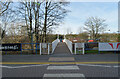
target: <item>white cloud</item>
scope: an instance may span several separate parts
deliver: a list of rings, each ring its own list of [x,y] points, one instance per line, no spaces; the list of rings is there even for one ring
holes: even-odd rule
[[[108,4],[109,5],[105,4],[100,5],[99,3],[99,6],[93,5],[88,3],[84,3],[80,5],[81,4],[75,3],[73,4],[77,4],[75,6],[71,6],[67,9],[69,9],[73,12],[69,13],[69,14],[64,23],[65,23],[65,24],[61,26],[65,28],[63,29],[64,28],[60,29],[65,31],[61,33],[64,33],[65,35],[66,28],[72,27],[71,28],[73,33],[77,33],[78,29],[80,26],[84,26],[84,23],[87,18],[92,16],[96,16],[103,19],[106,19],[106,23],[108,24],[108,29],[112,30],[110,31],[112,32],[116,32],[118,29],[118,15],[117,2],[115,6],[115,3],[114,6],[115,7],[111,8],[113,5],[112,5],[108,3]],[[78,7],[75,7],[76,6]]]

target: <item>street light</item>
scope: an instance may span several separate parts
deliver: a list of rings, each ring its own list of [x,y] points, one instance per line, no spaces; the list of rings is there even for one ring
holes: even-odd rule
[[[117,31],[119,35],[120,31]]]

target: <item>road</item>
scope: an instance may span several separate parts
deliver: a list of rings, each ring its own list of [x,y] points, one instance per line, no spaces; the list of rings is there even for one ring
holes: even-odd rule
[[[14,55],[6,55],[2,56],[2,62],[0,68],[2,68],[2,73],[3,79],[120,79],[118,78],[119,74],[119,68],[120,66],[118,64],[119,58],[119,54],[93,54],[77,55],[73,55],[71,54],[67,51],[65,50],[68,48],[63,49],[66,51],[64,51],[62,50],[63,48],[60,47],[61,46],[63,45],[59,44],[59,45],[59,50],[56,48],[55,53],[51,55]],[[58,50],[57,52],[56,50]],[[61,54],[60,52],[61,51]]]

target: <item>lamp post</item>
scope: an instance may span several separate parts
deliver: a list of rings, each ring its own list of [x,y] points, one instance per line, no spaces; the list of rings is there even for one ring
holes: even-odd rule
[[[120,31],[116,31],[118,32],[117,36],[118,34],[118,38],[117,41],[120,42]]]

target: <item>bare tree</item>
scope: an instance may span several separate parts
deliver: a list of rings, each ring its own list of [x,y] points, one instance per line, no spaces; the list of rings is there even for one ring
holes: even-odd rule
[[[85,42],[86,39],[88,39],[88,33],[84,32],[82,32],[78,34],[79,41]]]
[[[34,30],[33,26],[34,14],[33,10],[34,6],[34,2],[28,2],[24,1],[26,2],[20,2],[19,6],[17,11],[19,15],[22,15],[22,17],[20,17],[20,20],[24,20],[25,21],[25,25],[22,27],[26,27],[27,28],[27,32],[29,33],[27,33],[29,37],[31,43],[33,43],[33,36]],[[31,49],[33,49],[33,44],[31,44]],[[32,51],[33,53],[33,50]]]
[[[0,22],[0,44],[2,40],[1,36],[2,38],[2,27],[1,29],[2,25]]]
[[[4,2],[0,1],[0,16],[4,13],[6,12],[4,11],[7,11],[11,2]]]
[[[36,43],[38,43],[39,35],[40,28],[39,30],[40,27],[40,23],[41,15],[41,8],[40,10],[41,4],[44,2],[40,1],[42,2],[38,2],[39,1],[37,0],[38,1],[33,3],[34,18],[35,20],[35,31]]]
[[[42,5],[41,9],[42,13],[42,15],[44,15],[42,18],[41,23],[42,25],[40,26],[43,26],[43,39],[44,37],[43,42],[46,42],[46,36],[48,29],[49,29],[54,26],[58,26],[63,20],[67,14],[68,10],[64,9],[66,8],[64,7],[68,5],[68,2],[52,2],[52,0],[45,0],[43,4]]]
[[[97,39],[99,37],[99,33],[103,32],[103,30],[104,32],[107,25],[105,22],[105,20],[97,17],[90,17],[86,20],[84,29],[90,34],[92,40],[93,39]]]
[[[1,23],[2,21],[1,32],[1,38],[2,40],[5,36],[7,30],[6,30],[8,25],[13,21],[13,15],[14,17],[13,12],[11,8],[13,8],[8,5],[10,5],[10,2],[5,2],[7,3],[2,2],[0,3],[5,5],[2,5],[2,12],[0,13]],[[7,8],[5,10],[4,7],[5,7],[7,6]],[[8,7],[9,6],[9,9]]]
[[[21,2],[19,6],[17,11],[19,15],[20,14],[21,15],[22,13],[22,17],[25,21],[26,25],[25,25],[27,28],[29,37],[30,37],[32,43],[32,35],[34,32],[36,37],[36,41],[37,43],[40,36],[41,40],[40,42],[46,42],[47,33],[51,30],[51,32],[54,26],[58,26],[62,21],[63,23],[63,20],[67,14],[68,10],[64,9],[66,8],[64,7],[68,5],[68,2],[54,2],[51,0],[44,0],[40,2],[36,1],[38,2]],[[36,26],[33,26],[33,22],[34,24]]]

